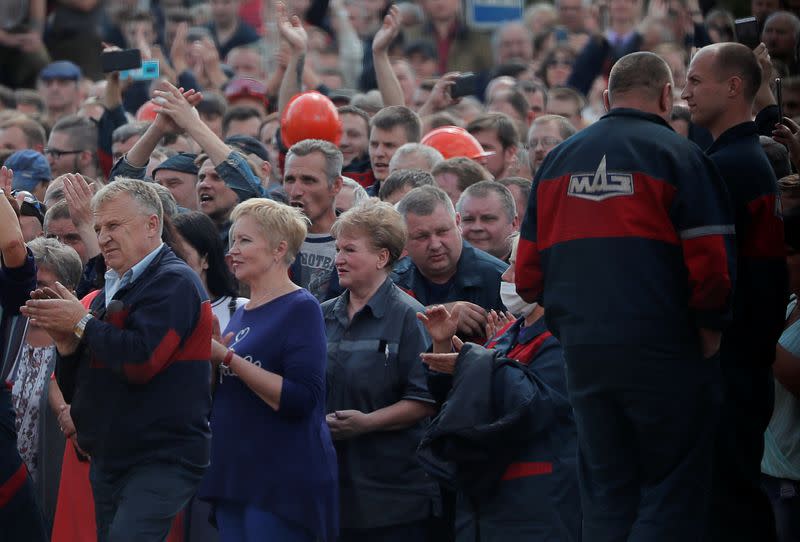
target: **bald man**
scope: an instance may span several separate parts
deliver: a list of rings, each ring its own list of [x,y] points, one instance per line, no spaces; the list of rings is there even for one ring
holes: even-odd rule
[[[564,346],[570,398],[576,417],[584,542],[699,540],[706,528],[714,427],[718,405],[714,391],[720,381],[716,361],[719,339],[731,301],[733,271],[733,215],[722,181],[710,161],[698,147],[673,131],[668,124],[673,104],[673,79],[668,65],[656,55],[642,52],[625,56],[612,67],[605,99],[608,115],[553,148],[536,174],[518,248],[515,278],[517,293],[528,302],[542,301],[548,327]]]
[[[707,152],[720,171],[734,204],[738,260],[733,321],[722,337],[720,356],[723,382],[723,405],[716,442],[712,504],[711,541],[775,540],[774,518],[767,498],[761,489],[761,462],[764,449],[764,433],[771,417],[774,389],[771,366],[775,358],[775,348],[784,326],[785,308],[788,301],[783,229],[775,175],[760,144],[756,125],[751,119],[754,98],[762,82],[760,67],[754,53],[747,47],[733,42],[705,47],[696,54],[690,65],[682,98],[687,101],[693,122],[708,129],[715,140]]]

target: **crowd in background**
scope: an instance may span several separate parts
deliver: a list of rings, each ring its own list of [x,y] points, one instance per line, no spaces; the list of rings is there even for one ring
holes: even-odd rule
[[[734,425],[752,413],[754,434],[715,445],[748,450],[741,502],[753,504],[754,514],[721,504],[712,517],[729,528],[698,527],[697,540],[797,540],[800,535],[800,433],[797,252],[800,248],[796,208],[800,188],[800,5],[794,0],[754,0],[747,6],[696,0],[560,0],[524,5],[520,19],[487,26],[476,25],[462,0],[285,0],[8,0],[0,6],[0,184],[2,338],[1,376],[8,387],[8,420],[0,420],[25,468],[0,456],[0,511],[42,528],[9,540],[162,540],[193,542],[211,540],[471,541],[648,539],[631,519],[624,535],[605,533],[587,489],[588,474],[577,455],[586,422],[574,405],[563,350],[571,346],[555,329],[547,302],[516,288],[532,279],[515,262],[531,263],[532,222],[560,206],[543,207],[539,183],[557,170],[592,190],[622,182],[602,165],[580,163],[579,143],[606,117],[611,68],[633,53],[651,52],[669,67],[668,125],[684,141],[713,155],[720,136],[715,121],[732,111],[731,98],[703,98],[698,50],[737,40],[735,17],[755,16],[760,39],[743,80],[757,82],[741,103],[773,171],[765,181],[779,194],[766,213],[783,208],[786,249],[780,241],[779,268],[788,270],[788,286],[766,277],[763,288],[781,289],[767,315],[766,302],[730,307],[734,329],[769,353],[769,409],[746,408],[764,399],[737,382],[743,407],[719,423]],[[117,317],[150,302],[149,325],[175,331],[181,339],[167,357],[169,337],[116,341],[98,323],[138,327]],[[102,70],[102,55],[137,48],[144,62],[157,61],[159,76],[150,80]],[[757,203],[741,204],[732,194],[740,256],[746,258],[777,240],[744,235]],[[163,515],[147,535],[136,518],[119,512],[148,491],[183,490],[165,501],[127,507],[142,514]],[[131,489],[120,472],[185,459],[182,469],[136,472],[142,486]],[[112,367],[104,355],[121,361],[105,382],[63,366]],[[173,362],[211,359],[211,372],[177,373]],[[702,182],[701,166],[685,152],[680,165]],[[35,304],[58,298],[64,323]],[[161,386],[145,409],[136,388]],[[731,284],[752,270],[742,260],[731,267]],[[28,505],[13,501],[27,475]],[[717,61],[714,69],[736,71],[743,63]],[[58,335],[75,327],[79,347]],[[569,241],[578,236],[576,226],[562,223]],[[33,291],[30,312],[17,313]],[[599,258],[624,258],[612,248]],[[544,292],[560,279],[545,276]],[[590,298],[588,290],[559,295]],[[103,418],[103,403],[119,417]],[[158,280],[145,267],[159,266]]]

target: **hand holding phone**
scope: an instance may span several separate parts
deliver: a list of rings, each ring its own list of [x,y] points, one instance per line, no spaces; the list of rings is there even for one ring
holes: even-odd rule
[[[450,89],[450,96],[454,99],[466,96],[474,95],[477,91],[477,76],[473,73],[467,72],[459,75]]]

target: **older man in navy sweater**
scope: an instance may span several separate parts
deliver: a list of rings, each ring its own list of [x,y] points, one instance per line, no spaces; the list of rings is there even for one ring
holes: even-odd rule
[[[751,49],[739,44],[727,43],[704,47],[691,62],[683,95],[689,105],[693,122],[708,129],[715,140],[706,152],[721,173],[734,203],[738,259],[733,322],[721,339],[721,362],[723,389],[723,409],[716,437],[712,510],[711,540],[774,540],[776,536],[772,512],[767,498],[760,488],[760,465],[763,452],[763,435],[771,417],[774,387],[771,371],[777,342],[783,328],[788,292],[783,229],[775,174],[760,144],[752,113],[754,98],[763,81],[759,64]]]
[[[212,315],[210,304],[197,275],[161,241],[163,212],[157,192],[141,180],[119,179],[100,190],[92,201],[98,241],[108,269],[103,290],[92,300],[89,312],[61,286],[57,292],[40,292],[22,310],[52,334],[58,350],[57,379],[66,401],[70,403],[80,447],[92,457],[91,472],[99,541],[160,541],[166,537],[172,519],[194,493],[209,462],[210,362]],[[59,299],[40,299],[48,294]]]

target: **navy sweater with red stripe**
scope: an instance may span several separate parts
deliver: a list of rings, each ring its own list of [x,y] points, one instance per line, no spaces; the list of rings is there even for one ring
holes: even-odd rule
[[[71,403],[71,414],[77,430],[78,443],[92,458],[93,463],[104,470],[121,471],[140,463],[156,461],[178,462],[202,468],[208,465],[210,449],[210,352],[213,315],[204,288],[196,274],[165,245],[136,281],[118,290],[107,310],[103,291],[90,303],[94,318],[88,322],[81,346],[72,356],[59,357],[57,364],[57,379],[67,402]]]
[[[776,345],[784,326],[785,308],[788,301],[788,281],[785,260],[784,233],[775,174],[760,144],[756,123],[746,122],[730,128],[719,136],[707,151],[710,158],[717,165],[733,201],[735,216],[737,248],[737,278],[734,300],[733,322],[723,335],[721,350],[721,363],[752,366],[771,365],[774,360]]]
[[[700,148],[674,132],[661,117],[636,110],[616,108],[591,126],[566,140],[549,154],[537,173],[522,228],[516,266],[517,292],[528,301],[542,300],[549,328],[565,348],[574,345],[659,343],[692,348],[698,345],[697,327],[722,329],[729,319],[735,273],[733,213],[729,196],[715,167]]]

